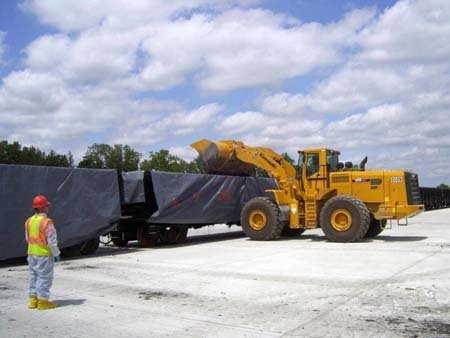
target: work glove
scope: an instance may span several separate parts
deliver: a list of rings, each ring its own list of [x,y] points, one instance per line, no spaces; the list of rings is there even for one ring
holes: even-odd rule
[[[54,262],[56,263],[61,261],[61,259],[59,255],[54,257]]]

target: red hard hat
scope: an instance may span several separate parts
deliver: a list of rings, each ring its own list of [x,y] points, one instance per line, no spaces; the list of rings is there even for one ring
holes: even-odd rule
[[[33,206],[32,204],[33,209],[37,209],[44,208],[50,205],[50,204],[45,196],[41,195],[37,195],[33,200]]]

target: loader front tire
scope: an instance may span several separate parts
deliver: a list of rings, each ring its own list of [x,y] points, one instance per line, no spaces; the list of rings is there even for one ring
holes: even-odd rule
[[[370,213],[368,208],[361,200],[349,195],[339,195],[328,200],[321,209],[320,216],[320,224],[323,231],[327,238],[333,242],[353,242],[360,241],[366,234],[369,228],[370,222]]]
[[[246,203],[241,212],[241,226],[246,235],[253,240],[265,241],[272,240],[279,237],[283,229],[284,225],[280,218],[280,211],[278,205],[270,199],[266,197],[255,197]]]

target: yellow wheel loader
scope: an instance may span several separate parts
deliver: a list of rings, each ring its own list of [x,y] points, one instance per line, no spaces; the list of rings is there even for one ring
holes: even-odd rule
[[[350,242],[359,241],[365,237],[374,237],[383,230],[387,220],[398,220],[416,215],[423,211],[424,207],[421,203],[417,174],[408,171],[394,170],[365,170],[366,157],[356,170],[351,162],[339,162],[339,151],[319,148],[299,151],[298,167],[294,167],[279,154],[269,148],[248,146],[238,141],[212,141],[204,139],[192,144],[208,167],[208,172],[216,174],[250,175],[255,167],[262,169],[277,181],[279,189],[266,191],[266,196],[253,198],[243,208],[241,214],[241,226],[248,237],[255,240],[272,240],[283,234],[299,234],[306,230],[321,227],[328,240],[338,242]]]

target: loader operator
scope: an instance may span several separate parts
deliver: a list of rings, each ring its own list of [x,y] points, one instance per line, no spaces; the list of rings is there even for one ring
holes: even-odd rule
[[[26,220],[25,227],[25,234],[28,245],[29,281],[30,281],[29,290],[29,302],[28,309],[34,309],[43,310],[56,308],[59,304],[49,301],[50,291],[53,279],[54,263],[60,261],[60,251],[57,245],[57,234],[52,220],[47,217],[50,204],[45,196],[39,195],[33,199],[32,207],[36,213]]]

